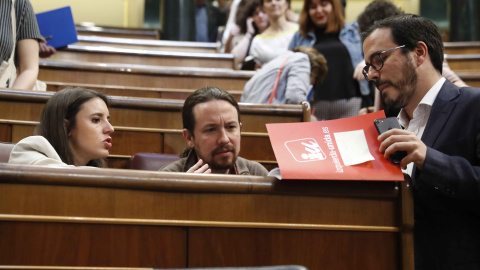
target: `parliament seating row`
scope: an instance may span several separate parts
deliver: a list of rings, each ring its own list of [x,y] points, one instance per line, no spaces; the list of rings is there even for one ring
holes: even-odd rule
[[[76,62],[72,63],[59,61],[40,60],[40,67],[38,79],[44,81],[53,81],[69,83],[80,83],[110,85],[116,85],[142,87],[168,88],[191,89],[197,89],[206,86],[215,86],[225,90],[236,90],[243,89],[245,84],[253,75],[254,71],[237,71],[230,69],[185,67],[171,67],[142,65],[126,64],[111,64],[87,62]]]
[[[144,152],[149,153],[179,155],[187,145],[181,131],[183,130],[170,129],[134,128],[114,125],[115,132],[111,134],[113,146],[110,150],[110,155],[107,160],[110,168],[128,168],[130,158],[135,154]],[[252,160],[259,162],[269,170],[277,166],[276,159],[267,133],[242,132],[241,146],[240,156]],[[33,135],[38,122],[32,121],[24,121],[0,119],[0,141],[15,143],[26,137]],[[159,166],[156,170],[160,169]]]
[[[78,42],[74,45],[80,45],[107,46],[119,48],[130,49],[152,50],[169,51],[191,52],[204,53],[214,53],[219,52],[219,47],[220,43],[202,42],[177,41],[161,40],[147,40],[143,39],[121,38],[115,38],[94,36],[78,35]]]
[[[174,100],[112,96],[110,98],[110,112],[112,124],[116,126],[145,128],[168,129],[183,129],[181,114],[184,101]],[[249,104],[243,103],[239,104],[242,125],[242,132],[255,132],[266,133],[265,123],[272,123],[301,122],[310,122],[311,110],[308,102],[305,102],[297,105],[289,104]],[[49,92],[23,91],[7,89],[0,89],[0,119],[18,120],[25,121],[39,121],[41,113],[46,102],[55,93]]]
[[[73,84],[60,82],[48,81],[44,81],[47,85],[47,91],[51,91],[56,92],[68,86],[73,86],[82,87],[102,92],[108,95],[113,96],[140,97],[147,98],[172,99],[185,100],[189,95],[193,93],[196,89],[185,89],[165,88],[141,87],[127,86],[111,85],[89,84],[85,84],[79,83]],[[229,93],[234,97],[237,102],[240,102],[243,90],[228,90]]]
[[[480,73],[480,53],[478,54],[446,54],[445,57],[451,69],[457,73],[465,73],[476,74]]]
[[[469,41],[467,42],[444,42],[444,53],[447,54],[480,54],[480,42],[478,41]]]
[[[179,52],[171,51],[165,51],[145,49],[135,49],[121,48],[109,46],[96,46],[71,44],[64,48],[57,50],[57,52],[49,57],[49,60],[57,61],[74,62],[78,61],[83,62],[111,63],[124,64],[135,64],[161,66],[195,67],[216,68],[221,68],[234,69],[234,58],[232,54],[220,53]]]
[[[109,37],[114,37],[136,39],[151,39],[156,40],[160,39],[160,34],[159,30],[155,29],[134,28],[114,27],[94,26],[78,25],[75,27],[78,34],[88,35],[92,36]]]
[[[89,168],[51,168],[0,163],[0,259],[0,265],[104,267],[184,268],[299,264],[311,269],[372,269],[413,269],[413,202],[409,182],[365,181],[280,181],[270,177],[188,174]]]

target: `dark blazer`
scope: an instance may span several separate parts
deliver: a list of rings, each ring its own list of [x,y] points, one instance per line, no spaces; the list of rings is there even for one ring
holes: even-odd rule
[[[459,88],[447,80],[444,84],[434,102],[422,139],[427,147],[426,157],[423,170],[414,168],[412,180],[414,184],[415,227],[414,236],[416,269],[480,269],[480,89],[467,87]]]

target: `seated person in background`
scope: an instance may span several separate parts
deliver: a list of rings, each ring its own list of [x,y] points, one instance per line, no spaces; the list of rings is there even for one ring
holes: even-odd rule
[[[114,130],[109,121],[108,98],[101,93],[80,87],[62,89],[51,97],[44,107],[39,125],[36,130],[37,136],[30,136],[17,143],[12,150],[8,163],[55,166],[83,166],[106,167],[106,163],[103,159],[107,157],[112,143],[110,135]]]
[[[25,90],[32,90],[36,82],[39,68],[39,41],[42,37],[39,30],[32,6],[28,0],[16,0],[14,6],[12,1],[8,0],[0,1],[0,9],[1,13],[0,20],[0,61],[1,65],[0,70],[0,87],[5,88],[11,88]]]
[[[259,103],[290,104],[298,104],[303,101],[308,101],[307,97],[312,85],[320,84],[323,80],[327,72],[327,64],[325,58],[316,49],[306,46],[300,46],[277,57],[262,67],[246,84],[240,102]]]
[[[287,14],[290,7],[290,0],[261,0],[261,6],[264,12],[268,15],[269,21],[269,25],[265,31],[253,38],[250,50],[250,55],[256,58],[260,63],[262,65],[282,54],[288,50],[288,46],[293,36],[298,29],[298,24],[287,20]]]
[[[234,56],[235,64],[235,68],[241,68],[241,65],[248,53],[252,40],[257,34],[261,34],[268,26],[268,17],[262,10],[260,4],[260,0],[248,0],[245,6],[241,9],[237,15],[236,26],[232,28],[231,34],[227,42],[226,52],[231,52]],[[238,30],[233,31],[236,28]]]
[[[240,151],[241,129],[241,123],[239,109],[238,105],[234,98],[227,92],[215,87],[205,87],[194,91],[185,101],[182,111],[183,127],[183,135],[187,142],[188,146],[181,155],[181,159],[159,170],[173,172],[202,173],[236,174],[241,175],[255,175],[262,176],[267,175],[268,171],[260,164],[256,162],[247,160],[238,156]]]

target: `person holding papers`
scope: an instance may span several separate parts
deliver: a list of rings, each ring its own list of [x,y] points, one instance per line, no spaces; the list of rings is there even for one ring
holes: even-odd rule
[[[32,90],[36,83],[39,66],[39,42],[42,38],[40,33],[32,6],[28,0],[2,0],[0,3],[0,59],[1,63],[0,70],[0,87],[28,90]],[[17,75],[17,67],[18,69],[18,78]]]
[[[382,142],[379,149],[387,158],[396,151],[407,151],[407,156],[401,160],[400,166],[411,176],[413,185],[415,214],[414,239],[415,269],[480,269],[480,111],[478,107],[480,103],[480,89],[467,87],[460,88],[441,76],[444,53],[441,36],[435,24],[429,20],[416,15],[406,14],[379,21],[362,34],[365,59],[366,65],[362,71],[366,79],[374,82],[387,106],[402,108],[398,117],[400,123],[406,130],[392,129],[380,135],[378,139]]]

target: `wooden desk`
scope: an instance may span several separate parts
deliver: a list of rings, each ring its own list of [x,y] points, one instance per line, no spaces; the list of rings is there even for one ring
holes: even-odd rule
[[[371,269],[413,269],[413,201],[408,183],[355,181],[279,181],[270,177],[184,174],[103,169],[67,168],[48,168],[36,166],[0,164],[0,258],[0,265],[26,265],[177,268],[301,264],[311,270],[326,269]]]
[[[157,50],[120,48],[108,46],[88,46],[72,44],[63,49],[59,49],[56,53],[49,57],[49,60],[55,61],[74,62],[113,63],[111,64],[131,64],[161,66],[191,67],[212,68],[220,68],[233,69],[234,59],[233,54],[186,52],[164,51]]]
[[[189,89],[198,89],[207,86],[215,86],[227,90],[234,90],[243,89],[245,84],[253,75],[254,71],[237,71],[230,69],[206,68],[184,67],[170,67],[126,64],[111,64],[80,62],[70,63],[66,62],[54,61],[40,60],[40,67],[38,79],[44,81],[55,81],[75,84],[78,83],[131,86],[140,87],[172,88]]]
[[[175,41],[159,40],[134,39],[128,38],[115,38],[95,36],[90,36],[78,35],[77,37],[79,41],[76,45],[85,45],[106,46],[129,49],[141,49],[167,51],[198,52],[196,53],[214,53],[219,52],[220,43],[202,42]]]

